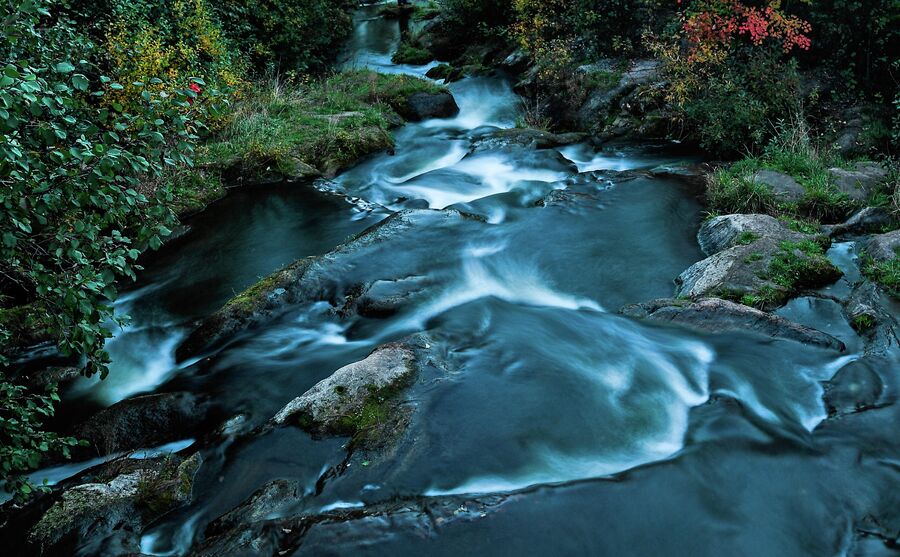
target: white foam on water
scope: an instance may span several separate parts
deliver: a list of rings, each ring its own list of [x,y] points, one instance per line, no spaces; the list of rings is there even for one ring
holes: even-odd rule
[[[574,310],[605,311],[595,300],[560,292],[554,288],[535,264],[510,258],[500,253],[506,248],[504,243],[471,246],[464,251],[461,264],[461,278],[434,299],[418,307],[414,314],[390,327],[386,334],[392,334],[397,330],[421,328],[428,320],[449,310],[479,299],[493,297],[512,303],[530,306],[551,307]]]
[[[336,502],[326,505],[320,508],[319,512],[322,513],[328,512],[333,510],[337,510],[351,508],[358,508],[366,506],[363,502],[359,501],[354,502],[340,501],[336,501]]]
[[[526,467],[503,474],[496,474],[474,477],[450,488],[432,488],[425,493],[430,496],[457,494],[502,492],[521,489],[538,484],[552,484],[606,476],[644,464],[671,458],[683,448],[684,437],[688,429],[690,409],[708,400],[708,370],[715,356],[711,348],[702,342],[690,340],[679,341],[677,346],[667,346],[668,353],[660,352],[661,346],[642,336],[634,324],[623,321],[611,325],[618,328],[623,342],[633,344],[632,372],[619,372],[611,381],[608,367],[598,368],[586,361],[570,361],[572,372],[589,378],[597,390],[598,404],[603,404],[599,399],[620,400],[621,391],[631,390],[637,364],[650,364],[659,384],[658,391],[643,402],[648,405],[646,411],[661,411],[663,427],[651,432],[643,431],[635,433],[642,436],[620,447],[597,447],[596,452],[589,449],[575,453],[565,452],[545,444],[534,450]],[[627,407],[634,401],[621,400],[618,405],[625,411],[640,412],[645,410]],[[618,362],[620,368],[629,364]]]
[[[194,537],[199,519],[203,516],[203,512],[197,512],[181,523],[174,534],[170,539],[170,549],[157,549],[159,545],[163,540],[162,534],[158,531],[145,534],[140,538],[140,550],[142,555],[150,555],[158,557],[174,557],[187,554],[193,542]]]
[[[450,178],[438,181],[427,175],[423,175],[419,181],[413,180],[395,188],[396,191],[408,197],[418,198],[426,200],[431,208],[444,208],[459,203],[466,203],[497,194],[511,191],[519,184],[530,181],[535,182],[553,183],[565,179],[569,174],[560,171],[531,167],[524,167],[507,155],[500,153],[493,153],[468,157],[452,167],[452,171],[469,176],[472,179],[455,181]]]
[[[77,381],[73,387],[73,394],[86,394],[93,399],[108,406],[138,393],[150,391],[167,380],[186,364],[176,365],[175,350],[186,335],[183,330],[172,327],[164,331],[155,327],[135,328],[126,327],[107,341],[105,347],[111,356],[110,373],[106,379],[101,380],[99,375]]]
[[[436,159],[426,162],[414,170],[403,175],[394,177],[385,175],[384,179],[391,184],[402,184],[417,177],[433,171],[452,166],[458,163],[464,158],[468,151],[463,142],[454,141],[450,145],[446,153]]]

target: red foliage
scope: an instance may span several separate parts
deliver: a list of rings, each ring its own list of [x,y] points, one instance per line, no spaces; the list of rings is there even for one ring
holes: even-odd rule
[[[783,52],[788,53],[795,47],[806,51],[810,46],[809,33],[812,27],[809,23],[797,17],[784,14],[780,9],[780,0],[769,0],[769,4],[763,9],[745,6],[740,0],[704,0],[693,5],[683,24],[683,29],[696,55],[698,51],[707,52],[719,46],[727,46],[736,36],[746,36],[753,45],[761,45],[768,39],[779,41]]]

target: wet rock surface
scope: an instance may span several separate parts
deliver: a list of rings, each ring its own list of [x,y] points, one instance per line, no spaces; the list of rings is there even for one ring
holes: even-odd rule
[[[739,244],[745,245],[753,243],[756,239],[764,238],[776,241],[789,241],[796,242],[809,239],[809,235],[793,231],[777,219],[768,215],[756,214],[733,214],[715,217],[706,221],[702,224],[698,233],[698,241],[702,250],[710,256]]]
[[[830,417],[857,412],[876,407],[881,399],[885,386],[880,374],[890,369],[892,364],[889,360],[877,357],[867,357],[854,361],[841,368],[826,384],[823,399]]]
[[[329,377],[318,383],[301,396],[288,403],[273,419],[274,424],[282,425],[292,420],[312,429],[338,433],[355,429],[347,418],[361,413],[373,397],[388,398],[386,391],[396,392],[409,381],[415,370],[413,350],[404,343],[382,345],[363,360],[340,368]]]
[[[890,302],[876,285],[868,281],[863,281],[855,286],[845,304],[844,311],[848,321],[865,342],[865,354],[878,356],[888,354],[900,349],[900,327],[894,314],[889,307]]]
[[[812,255],[792,245],[769,238],[759,238],[746,245],[741,244],[722,250],[690,267],[676,278],[676,295],[692,298],[714,296],[740,300],[747,296],[756,296],[763,305],[769,308],[776,307],[802,289],[812,289],[828,285],[839,279],[842,273],[821,255]],[[779,273],[788,264],[791,268],[789,279],[791,284],[785,283]]]
[[[107,455],[142,448],[151,448],[167,442],[188,438],[200,433],[212,414],[212,405],[187,392],[174,392],[140,396],[124,400],[101,411],[76,427],[73,433],[78,438],[86,440],[91,444],[78,452],[84,456]]]
[[[834,237],[875,232],[879,232],[885,228],[897,224],[896,218],[886,207],[866,207],[861,209],[849,217],[845,222],[834,225],[825,225],[822,230],[830,236]]]
[[[459,111],[459,107],[452,95],[448,92],[442,92],[438,93],[416,93],[409,96],[406,102],[405,106],[398,107],[398,112],[406,119],[414,122],[434,118],[445,118],[455,116]]]
[[[191,499],[194,477],[201,464],[199,453],[187,458],[175,456],[143,460],[117,460],[91,471],[84,477],[61,488],[50,499],[54,501],[48,505],[47,499],[33,504],[45,507],[36,521],[19,540],[23,545],[21,549],[35,555],[83,554],[90,555],[120,555],[138,553],[140,534],[147,525],[172,510],[188,503]]]
[[[790,321],[781,317],[743,305],[716,298],[707,298],[694,301],[674,299],[662,299],[624,307],[620,312],[629,317],[685,326],[714,333],[751,332],[775,338],[780,338],[841,351],[845,349],[844,343],[828,334]]]
[[[176,355],[180,361],[195,356],[205,348],[219,343],[256,324],[274,316],[286,306],[306,301],[328,300],[338,304],[339,276],[334,276],[330,271],[343,269],[353,260],[357,253],[372,245],[390,241],[406,234],[413,228],[428,226],[430,222],[455,221],[468,218],[458,211],[448,210],[413,209],[396,213],[322,256],[301,259],[255,284],[228,302],[218,311],[201,322],[177,349]],[[395,274],[401,274],[404,269],[396,269]]]

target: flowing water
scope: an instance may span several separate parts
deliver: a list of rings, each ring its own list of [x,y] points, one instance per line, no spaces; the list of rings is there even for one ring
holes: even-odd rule
[[[296,184],[241,189],[190,221],[191,231],[148,260],[137,287],[122,296],[116,307],[134,319],[107,344],[114,361],[107,381],[83,381],[66,394],[72,412],[108,405],[140,392],[187,390],[209,397],[228,415],[243,415],[251,424],[262,424],[285,404],[340,367],[363,358],[377,345],[425,330],[452,363],[451,370],[420,378],[408,394],[415,408],[407,441],[385,460],[319,481],[324,471],[344,460],[346,439],[316,440],[295,427],[282,428],[245,441],[206,447],[192,505],[167,516],[143,535],[142,552],[154,555],[185,555],[202,537],[205,526],[275,478],[297,480],[307,489],[292,514],[372,505],[398,498],[502,497],[502,503],[485,513],[458,508],[464,519],[423,529],[417,520],[374,518],[312,527],[297,554],[674,554],[833,555],[847,552],[866,509],[897,509],[900,462],[897,406],[825,422],[821,383],[858,355],[861,343],[832,307],[804,297],[781,311],[787,316],[829,331],[849,345],[845,354],[749,334],[703,334],[630,320],[615,314],[622,305],[673,295],[673,277],[703,257],[694,238],[703,215],[694,190],[678,180],[647,175],[619,176],[602,170],[649,169],[679,158],[640,150],[598,151],[586,143],[553,149],[471,148],[486,132],[515,126],[519,101],[503,75],[466,78],[450,87],[461,109],[457,117],[406,125],[396,130],[396,155],[378,154],[319,188]],[[443,212],[421,218],[405,234],[359,249],[330,278],[341,288],[368,281],[421,285],[420,293],[390,318],[337,317],[329,301],[298,304],[197,361],[175,363],[174,350],[196,319],[211,313],[230,297],[281,266],[305,256],[323,254],[399,209],[451,207],[484,218],[474,219]],[[359,11],[346,64],[421,75],[427,67],[394,66],[388,60],[399,39],[398,23],[374,18],[372,8]],[[863,541],[852,546],[857,554],[875,554],[885,546]]]

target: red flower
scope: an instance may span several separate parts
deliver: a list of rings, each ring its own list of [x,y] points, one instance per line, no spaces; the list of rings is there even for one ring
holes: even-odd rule
[[[192,81],[189,85],[189,89],[199,96],[199,95],[202,91],[201,87],[196,83]],[[193,98],[188,96],[187,100],[189,104],[193,104]]]

